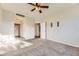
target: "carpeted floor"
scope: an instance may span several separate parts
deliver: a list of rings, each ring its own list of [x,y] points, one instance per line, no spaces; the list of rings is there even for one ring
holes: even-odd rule
[[[48,40],[38,39],[34,39],[30,40],[25,40],[25,42],[28,42],[32,44],[33,45],[25,46],[22,48],[20,47],[15,50],[13,50],[3,54],[0,54],[2,56],[79,56],[79,48],[74,47],[66,45],[59,43]],[[22,39],[21,37],[20,40]]]

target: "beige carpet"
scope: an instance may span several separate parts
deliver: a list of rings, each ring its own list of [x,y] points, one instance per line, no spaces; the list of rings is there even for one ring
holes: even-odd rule
[[[4,54],[0,54],[0,55],[5,56],[79,56],[79,48],[74,47],[66,45],[59,43],[48,40],[38,39],[34,39],[30,40],[27,40],[24,42],[28,42],[32,44],[32,45],[27,46],[29,47],[26,46],[22,48],[19,48],[15,50],[10,51]]]
[[[15,44],[4,44],[4,42],[0,44],[0,54],[4,54],[9,52],[12,51],[16,51],[16,50],[24,48],[29,46],[32,45],[31,43],[23,41],[23,40],[16,39]]]

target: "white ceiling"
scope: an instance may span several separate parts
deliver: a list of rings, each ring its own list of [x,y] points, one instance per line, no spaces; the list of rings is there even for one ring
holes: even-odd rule
[[[41,3],[44,5],[48,5],[50,7],[47,9],[42,9],[43,14],[42,12],[41,14],[37,11],[39,10],[35,10],[34,12],[29,11],[34,7],[26,3],[3,3],[1,4],[4,9],[8,10],[13,12],[22,14],[26,16],[29,16],[37,18],[43,18],[49,16],[47,15],[52,15],[56,13],[57,12],[59,12],[63,10],[68,9],[68,8],[73,6],[77,4],[70,4],[64,3],[66,4],[62,3]]]

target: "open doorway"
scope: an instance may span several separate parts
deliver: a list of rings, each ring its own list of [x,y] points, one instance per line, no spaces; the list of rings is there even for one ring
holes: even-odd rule
[[[41,35],[40,30],[40,23],[36,23],[35,26],[35,38],[40,38],[40,33]]]
[[[15,37],[21,37],[20,32],[20,24],[14,24],[14,31]]]

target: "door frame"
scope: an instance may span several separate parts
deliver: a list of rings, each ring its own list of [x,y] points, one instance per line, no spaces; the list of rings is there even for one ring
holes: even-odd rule
[[[18,26],[18,35],[14,37],[21,37],[21,31],[20,33],[21,28],[21,24],[19,24],[15,23],[14,26],[15,29],[15,26]]]
[[[39,36],[37,36],[35,35],[35,38],[40,38],[41,36],[41,27],[40,23],[35,23],[35,27],[37,24],[39,27]],[[35,28],[35,32],[36,34],[36,26]]]

